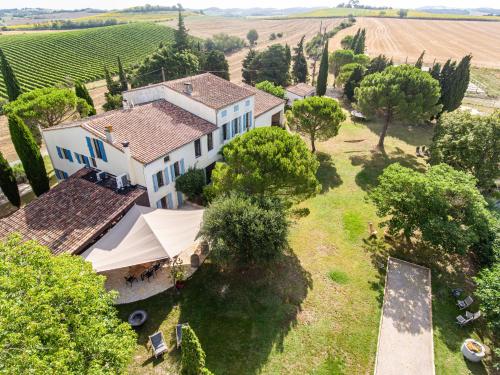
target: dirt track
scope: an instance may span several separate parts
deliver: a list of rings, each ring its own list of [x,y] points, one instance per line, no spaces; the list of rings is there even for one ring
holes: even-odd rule
[[[359,27],[367,28],[367,53],[372,56],[383,54],[393,58],[397,62],[404,62],[407,57],[409,62],[415,62],[422,51],[426,50],[425,62],[430,65],[433,60],[444,61],[450,58],[458,59],[469,53],[473,55],[472,65],[491,68],[500,68],[500,22],[421,20],[381,19],[373,18],[358,18],[355,27],[343,30],[330,41],[330,50],[340,49],[340,41],[343,36],[350,34]]]

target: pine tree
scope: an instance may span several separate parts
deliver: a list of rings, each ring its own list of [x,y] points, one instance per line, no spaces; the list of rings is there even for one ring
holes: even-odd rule
[[[182,328],[182,342],[181,375],[200,375],[205,368],[205,354],[202,348],[198,338],[193,330],[190,326],[184,325]]]
[[[22,92],[20,85],[13,71],[11,66],[6,57],[2,49],[0,49],[0,61],[1,69],[5,86],[6,86],[6,90],[9,101],[13,101],[17,99],[17,98]]]
[[[426,51],[424,49],[421,54],[417,60],[415,64],[415,68],[416,67],[420,69],[422,69],[423,63],[423,59]]]
[[[363,69],[361,66],[357,66],[352,72],[345,84],[344,87],[344,94],[351,102],[355,99],[354,96],[354,92],[356,87],[359,87],[360,83],[363,78]]]
[[[466,56],[464,56],[457,66],[454,73],[451,88],[451,95],[447,110],[450,112],[458,108],[461,104],[466,92],[467,88],[469,84],[470,76],[470,63],[472,58],[471,54]]]
[[[20,207],[21,201],[19,192],[15,176],[11,167],[6,159],[4,158],[2,153],[0,151],[0,188],[11,204],[17,207]]]
[[[364,29],[362,29],[356,41],[356,43],[354,46],[353,50],[356,55],[359,54],[364,54],[365,50],[366,34],[366,30]]]
[[[212,50],[206,56],[203,63],[202,69],[207,72],[210,72],[224,79],[229,80],[229,66],[224,54],[222,51]]]
[[[123,68],[120,57],[117,57],[118,68],[118,72],[120,85],[120,91],[123,92],[128,90],[128,83],[127,79],[126,74]]]
[[[90,108],[87,115],[92,116],[96,114],[96,110],[94,106],[94,103],[86,87],[83,83],[79,82],[75,82],[75,92],[76,96],[80,98],[85,100],[90,107]]]
[[[50,187],[43,159],[41,155],[40,150],[35,141],[30,131],[21,119],[18,116],[14,115],[8,118],[9,129],[12,142],[24,168],[27,178],[30,183],[34,193],[38,196],[48,191]]]
[[[328,76],[328,38],[325,43],[322,56],[319,70],[317,84],[316,89],[316,93],[319,97],[325,95],[327,86]]]
[[[257,72],[254,70],[255,66],[254,62],[259,54],[254,50],[252,49],[251,48],[243,61],[242,66],[242,73],[243,81],[246,83],[250,85],[255,85],[256,81]]]
[[[182,14],[182,10],[180,9],[179,8],[178,15],[178,27],[174,34],[175,41],[173,47],[176,51],[183,51],[189,49],[189,42],[188,38],[189,38],[186,27],[185,28],[184,18]]]
[[[381,54],[371,60],[368,66],[366,71],[366,75],[384,71],[388,66],[392,65],[392,59],[390,62],[386,56]]]
[[[303,82],[307,82],[308,76],[308,71],[307,62],[306,58],[304,54],[304,44],[305,34],[300,40],[296,48],[294,48],[293,64],[292,73],[293,78],[296,83]]]

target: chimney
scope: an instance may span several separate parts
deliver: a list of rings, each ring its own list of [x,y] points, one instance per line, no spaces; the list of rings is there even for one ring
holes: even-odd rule
[[[105,127],[105,132],[106,138],[109,143],[113,143],[114,142],[114,138],[113,129],[111,125],[109,125]]]
[[[184,84],[184,93],[190,96],[191,96],[191,95],[193,91],[192,83],[188,82],[187,82],[185,83]]]
[[[126,164],[128,175],[130,179],[130,183],[133,185],[137,185],[136,177],[134,172],[135,170],[134,169],[133,162],[129,145],[129,141],[126,141],[121,143],[126,159]]]

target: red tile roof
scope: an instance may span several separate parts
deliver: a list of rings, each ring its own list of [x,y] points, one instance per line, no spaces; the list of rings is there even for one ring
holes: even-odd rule
[[[268,111],[286,103],[286,101],[273,95],[242,82],[237,84],[251,91],[255,94],[254,105],[254,116],[258,117]]]
[[[213,109],[220,109],[254,95],[252,91],[214,75],[209,73],[205,73],[199,75],[183,78],[177,80],[169,81],[162,83],[167,87],[176,91]],[[191,83],[193,91],[191,95],[185,94],[185,83]]]
[[[144,199],[145,190],[138,187],[130,188],[127,192],[119,193],[110,188],[99,185],[84,178],[91,173],[90,169],[83,168],[66,180],[9,216],[0,220],[0,238],[4,238],[14,231],[20,233],[25,240],[35,240],[51,249],[54,254],[68,253],[77,254],[81,252],[120,217],[139,199]]]
[[[112,125],[114,138],[113,145],[119,149],[123,149],[122,142],[128,142],[132,157],[142,163],[146,164],[166,155],[174,150],[199,138],[217,129],[215,125],[187,111],[164,100],[159,100],[149,103],[136,106],[130,109],[110,111],[103,114],[83,119],[75,123],[53,127],[43,131],[49,131],[67,127],[80,126],[106,141],[105,127]]]
[[[287,87],[286,90],[289,91],[294,94],[302,97],[308,95],[315,92],[316,88],[315,87],[305,83],[298,83],[298,84],[291,86]]]

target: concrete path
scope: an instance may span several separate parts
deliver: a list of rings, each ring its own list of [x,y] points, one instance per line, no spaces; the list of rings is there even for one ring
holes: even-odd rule
[[[383,310],[381,319],[375,370],[375,375],[435,375],[434,364],[431,295],[431,276],[430,269],[390,257],[388,261]]]

